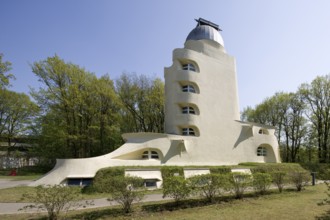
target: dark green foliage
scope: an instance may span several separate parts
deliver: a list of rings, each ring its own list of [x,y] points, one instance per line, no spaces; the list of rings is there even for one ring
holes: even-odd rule
[[[109,184],[113,184],[112,183],[114,180],[114,178],[119,176],[122,177],[125,175],[125,169],[121,167],[109,167],[111,168],[107,168],[99,170],[96,174],[93,181],[93,187],[96,192],[104,193],[108,193],[112,190],[109,188]]]
[[[145,192],[143,188],[144,184],[144,180],[143,179],[139,177],[128,176],[124,176],[116,175],[118,176],[114,176],[110,181],[109,177],[107,180],[109,181],[107,185],[108,185],[109,191],[111,193],[111,197],[108,199],[111,201],[115,201],[122,205],[122,206],[124,213],[128,213],[132,211],[132,203],[141,201],[143,199]]]
[[[229,182],[228,175],[226,174],[219,174],[209,173],[211,174],[206,174],[194,176],[188,179],[190,185],[195,192],[199,193],[202,197],[206,198],[208,202],[213,202],[214,198],[217,196],[221,195],[228,187]]]
[[[184,175],[184,171],[183,167],[173,166],[165,166],[161,168],[162,179],[164,180],[175,175],[178,175],[183,177]]]
[[[188,185],[188,181],[182,176],[170,176],[172,177],[167,177],[167,178],[163,180],[163,197],[170,197],[174,199],[176,203],[186,198],[190,195],[192,188],[191,190],[191,186]]]
[[[252,184],[254,188],[254,190],[258,193],[262,195],[266,193],[266,192],[269,188],[272,182],[272,178],[270,174],[266,173],[253,173],[253,179]]]
[[[210,173],[213,174],[227,174],[231,172],[231,168],[229,167],[211,167],[210,169]]]

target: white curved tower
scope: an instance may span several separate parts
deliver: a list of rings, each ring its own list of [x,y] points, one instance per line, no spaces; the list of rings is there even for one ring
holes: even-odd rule
[[[170,68],[165,68],[165,92],[166,96],[165,111],[165,129],[166,133],[182,135],[188,134],[198,136],[214,136],[224,132],[220,129],[229,129],[222,126],[239,119],[239,113],[238,96],[236,74],[235,59],[225,52],[223,40],[219,32],[218,26],[199,18],[197,27],[192,30],[187,38],[183,49],[175,49],[173,53],[173,64]]]
[[[239,110],[235,59],[226,53],[218,25],[200,18],[197,25],[189,34],[185,42],[184,47],[173,51],[173,64],[164,70],[165,82],[165,134],[143,133],[124,134],[125,144],[113,152],[95,158],[57,160],[56,166],[45,176],[31,185],[68,183],[72,180],[80,179],[81,181],[93,178],[98,170],[105,167],[126,166],[140,166],[141,168],[132,175],[137,175],[148,180],[161,181],[160,171],[150,170],[150,166],[176,165],[187,166],[201,166],[232,165],[244,162],[280,162],[277,139],[274,135],[275,131],[274,127],[253,123],[239,121]],[[196,174],[201,171],[197,170],[188,172]]]

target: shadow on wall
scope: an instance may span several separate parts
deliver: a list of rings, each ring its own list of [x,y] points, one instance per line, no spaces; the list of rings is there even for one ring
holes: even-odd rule
[[[241,131],[233,147],[234,148],[235,148],[242,142],[248,139],[253,136],[253,134],[251,126],[243,125],[241,127]]]

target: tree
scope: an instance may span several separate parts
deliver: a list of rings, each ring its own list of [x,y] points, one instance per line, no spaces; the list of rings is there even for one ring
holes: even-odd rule
[[[308,132],[307,121],[304,116],[306,106],[304,102],[300,93],[285,93],[277,93],[273,96],[264,100],[261,104],[257,105],[254,109],[250,107],[244,110],[242,114],[243,119],[251,121],[258,123],[269,125],[276,127],[276,135],[279,143],[283,150],[282,157],[285,162],[294,162],[297,160],[297,156],[302,145]]]
[[[76,65],[66,62],[55,55],[54,57],[50,57],[43,61],[36,62],[32,65],[32,69],[35,74],[44,85],[39,91],[33,90],[32,94],[44,111],[41,120],[41,141],[44,147],[52,150],[63,149],[61,153],[63,158],[72,157],[77,158],[95,156],[110,152],[116,148],[121,142],[118,114],[118,106],[113,84],[112,80],[107,75],[103,76],[99,79],[93,74]]]
[[[300,86],[299,91],[302,95],[308,107],[307,116],[316,132],[315,131],[318,147],[318,157],[320,162],[324,163],[330,161],[329,143],[330,133],[330,74],[325,76],[320,76],[313,80],[311,84],[304,83]]]
[[[111,196],[110,201],[115,201],[122,205],[122,206],[124,213],[130,213],[132,210],[132,203],[141,201],[143,199],[145,192],[143,188],[144,179],[143,181],[143,179],[139,177],[129,176],[114,176],[110,183],[109,181],[109,188]]]
[[[121,113],[122,115],[122,120],[124,121],[122,129],[125,132],[158,132],[162,133],[164,130],[164,83],[159,79],[154,79],[150,78],[145,75],[138,76],[135,74],[129,74],[123,73],[117,81],[116,79],[116,90],[120,100],[122,107]]]
[[[12,142],[14,138],[18,136],[27,135],[32,124],[39,111],[38,106],[33,102],[30,99],[27,95],[22,93],[18,93],[4,89],[0,89],[0,136],[6,139],[8,143],[8,147],[13,146]]]
[[[7,73],[11,70],[11,66],[12,64],[8,61],[3,62],[3,55],[4,54],[0,53],[0,89],[2,89],[10,85],[10,79],[15,79],[14,75],[9,73]]]

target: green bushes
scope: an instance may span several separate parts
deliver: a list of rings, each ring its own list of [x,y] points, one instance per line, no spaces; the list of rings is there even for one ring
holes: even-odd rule
[[[229,189],[234,193],[235,197],[235,198],[239,199],[243,198],[244,193],[246,189],[250,186],[251,186],[252,180],[251,176],[250,174],[242,173],[232,173],[229,178]]]
[[[188,184],[188,180],[186,179],[182,176],[170,176],[163,180],[163,198],[168,197],[170,197],[174,199],[177,203],[182,200],[188,197],[190,194],[192,190],[192,189]]]
[[[61,214],[66,213],[70,210],[79,208],[92,203],[82,204],[78,200],[81,199],[80,188],[78,187],[68,187],[61,185],[48,185],[46,186],[39,186],[35,188],[35,193],[23,194],[23,200],[26,199],[32,200],[34,204],[25,206],[22,210],[26,210],[36,208],[42,211],[47,211],[48,215],[48,219],[53,220],[59,219]]]
[[[206,174],[194,176],[189,178],[188,180],[190,185],[195,192],[199,194],[203,197],[207,199],[207,201],[212,202],[216,196],[220,196],[228,187],[229,183],[228,175],[226,174],[219,174],[209,173],[211,174]]]
[[[272,182],[276,185],[280,193],[283,191],[284,185],[288,182],[287,173],[282,171],[274,171],[270,173],[272,178]]]
[[[132,211],[132,203],[141,201],[143,199],[145,192],[143,188],[144,184],[144,180],[142,178],[129,176],[119,176],[120,175],[113,177],[113,178],[109,183],[108,187],[111,194],[111,197],[107,200],[112,201],[116,201],[122,206],[124,213],[128,213]]]
[[[293,172],[289,173],[289,177],[291,181],[296,187],[297,191],[301,191],[306,184],[307,184],[310,179],[310,174],[306,171],[296,171],[298,172]]]
[[[272,182],[272,178],[270,174],[266,173],[254,173],[253,175],[253,179],[252,184],[254,188],[254,190],[258,193],[262,195],[266,193],[266,192],[269,188]]]

